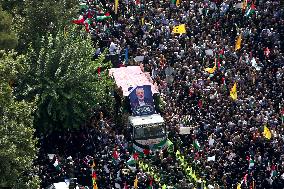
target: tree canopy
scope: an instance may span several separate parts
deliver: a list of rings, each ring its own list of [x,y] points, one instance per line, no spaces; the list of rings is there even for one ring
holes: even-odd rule
[[[72,16],[77,13],[73,9],[78,2],[75,0],[46,0],[42,1],[26,0],[23,6],[24,8],[18,10],[17,14],[15,15],[16,19],[15,20],[18,28],[19,38],[19,44],[17,48],[17,52],[25,52],[31,42],[33,48],[36,50],[40,48],[40,39],[48,33],[56,35],[58,31],[63,29],[67,23],[71,23]]]
[[[7,12],[2,9],[1,4],[0,5],[0,49],[10,50],[15,48],[17,46],[18,40],[15,32],[12,31],[12,16]]]
[[[35,169],[33,166],[33,161],[36,157],[37,153],[36,142],[37,141],[34,137],[34,133],[32,112],[34,111],[34,107],[32,103],[28,103],[24,100],[18,101],[14,98],[12,83],[23,68],[19,65],[18,59],[15,59],[13,54],[6,54],[1,58],[0,65],[0,80],[1,78],[0,87],[0,160],[0,187],[23,188],[37,188],[39,184],[38,179],[34,174]]]
[[[95,107],[101,105],[107,106],[112,101],[110,95],[110,89],[113,85],[112,81],[109,77],[106,71],[98,72],[109,66],[110,68],[110,63],[104,63],[104,54],[100,56],[96,61],[92,60],[93,49],[91,39],[80,30],[73,26],[70,26],[67,32],[60,31],[54,38],[51,34],[42,38],[40,51],[37,53],[30,47],[24,59],[22,59],[22,64],[28,67],[22,77],[16,85],[18,97],[22,99],[34,100],[38,96],[37,108],[35,116],[35,124],[38,129],[42,131],[53,130],[60,130],[66,128],[79,128],[86,120],[90,114],[90,110]]]

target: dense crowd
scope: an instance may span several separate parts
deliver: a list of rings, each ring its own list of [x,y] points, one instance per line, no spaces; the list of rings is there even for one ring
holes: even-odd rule
[[[81,1],[80,19],[84,22],[73,22],[87,26],[86,31],[93,38],[96,58],[104,49],[109,49],[109,57],[115,67],[137,65],[141,65],[146,72],[150,72],[154,83],[158,86],[160,94],[166,105],[162,113],[171,139],[174,144],[174,153],[170,153],[166,150],[154,152],[150,158],[144,158],[162,178],[159,182],[154,179],[137,164],[134,170],[125,164],[133,153],[131,143],[125,135],[124,127],[106,119],[101,113],[79,131],[59,133],[53,133],[41,139],[42,146],[39,160],[42,188],[66,178],[76,178],[79,185],[92,187],[91,167],[95,162],[96,181],[98,188],[108,189],[115,188],[134,188],[133,183],[137,175],[139,188],[160,188],[164,186],[178,188],[236,188],[239,183],[242,189],[250,188],[257,189],[284,189],[284,154],[283,93],[284,81],[283,77],[284,67],[283,45],[284,31],[284,13],[279,1],[255,0],[248,0],[245,9],[239,2],[230,0],[200,0],[190,1],[148,0],[131,0],[119,1],[118,14],[114,12],[114,1],[103,0],[99,1]],[[200,184],[187,177],[174,155],[177,150],[184,154],[186,161],[191,164],[199,177],[206,181],[206,184]],[[186,34],[173,34],[172,28],[185,23]],[[191,127],[191,135],[179,135],[179,127]],[[235,82],[237,86],[237,100],[230,98],[230,90]],[[270,130],[272,138],[263,136],[264,126]],[[205,72],[205,68],[213,67],[216,60],[216,70],[212,73]],[[235,50],[236,40],[241,35],[241,47]],[[250,14],[246,14],[253,3],[256,10]],[[201,148],[196,149],[193,144],[197,140]],[[143,60],[137,61],[136,56],[143,56]],[[53,158],[48,158],[47,153],[55,154]],[[113,162],[114,153],[119,155]],[[209,161],[208,157],[215,158]]]

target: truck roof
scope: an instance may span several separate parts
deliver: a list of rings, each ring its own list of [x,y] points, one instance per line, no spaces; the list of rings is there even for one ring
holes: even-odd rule
[[[153,124],[160,123],[164,123],[163,117],[161,115],[157,114],[151,114],[153,115],[137,116],[129,116],[129,122],[134,126],[142,125]]]
[[[129,90],[128,92],[129,87],[134,87],[138,86],[149,85],[151,86],[151,90],[153,94],[158,93],[159,93],[157,87],[153,85],[153,82],[148,72],[143,72],[140,67],[141,66],[126,66],[128,67],[113,68],[109,69],[109,75],[113,77],[117,86],[122,88],[123,94],[123,96],[128,96],[129,94]]]

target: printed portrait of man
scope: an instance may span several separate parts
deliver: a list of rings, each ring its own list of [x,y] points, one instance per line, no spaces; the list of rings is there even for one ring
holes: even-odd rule
[[[150,85],[144,85],[142,86],[138,86],[132,90],[131,89],[131,93],[129,95],[131,108],[134,115],[149,115],[154,113],[155,112],[153,98],[152,94],[151,87]]]
[[[153,105],[152,100],[146,97],[145,98],[145,93],[143,88],[141,87],[137,87],[135,93],[136,91],[136,97],[132,103],[131,103],[133,107],[142,106],[149,105]]]

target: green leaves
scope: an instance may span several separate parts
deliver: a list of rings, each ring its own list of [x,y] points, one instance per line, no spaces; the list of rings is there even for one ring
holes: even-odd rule
[[[17,36],[16,35],[12,30],[12,16],[7,12],[2,10],[1,3],[0,5],[0,49],[9,50],[15,48],[18,42]]]
[[[42,131],[53,130],[60,130],[66,128],[79,128],[89,116],[87,112],[98,105],[111,106],[112,100],[109,93],[109,88],[114,85],[107,73],[104,70],[99,77],[97,71],[98,67],[110,67],[110,63],[104,63],[104,54],[95,61],[92,60],[93,49],[91,40],[88,36],[82,35],[81,31],[77,31],[76,26],[70,26],[68,30],[69,35],[65,37],[61,29],[56,36],[49,35],[46,37],[42,38],[41,48],[38,51],[38,56],[32,48],[29,48],[27,54],[21,63],[28,66],[28,70],[19,81],[17,93],[19,98],[26,99],[34,99],[37,95],[39,98],[35,119],[36,127]]]
[[[14,98],[13,91],[13,86],[10,81],[12,80],[16,80],[18,76],[24,67],[20,65],[18,59],[14,59],[14,54],[4,54],[0,60],[0,77],[1,81],[0,86],[0,160],[0,187],[25,188],[38,188],[38,182],[29,182],[38,179],[30,175],[23,173],[33,173],[34,169],[32,165],[33,161],[37,153],[36,144],[36,140],[34,137],[33,120],[32,113],[34,110],[34,104],[23,101],[18,101]]]

